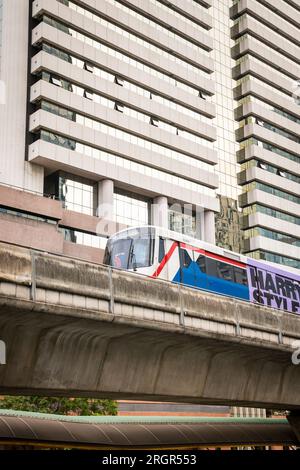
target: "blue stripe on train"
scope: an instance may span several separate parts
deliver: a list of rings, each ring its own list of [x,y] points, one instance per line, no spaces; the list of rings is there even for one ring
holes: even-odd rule
[[[250,299],[248,286],[211,276],[208,275],[202,272],[196,262],[192,262],[188,268],[183,268],[178,270],[172,282],[181,283],[185,285],[200,289],[204,289],[213,292],[237,298],[239,298],[250,301]]]

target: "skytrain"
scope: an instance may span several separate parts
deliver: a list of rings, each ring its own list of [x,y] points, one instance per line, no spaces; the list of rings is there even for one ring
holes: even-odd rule
[[[300,315],[300,270],[253,259],[184,235],[158,227],[150,226],[141,226],[123,230],[110,237],[107,243],[104,258],[104,264],[117,268],[136,272],[149,277],[161,279],[221,295],[236,298]]]

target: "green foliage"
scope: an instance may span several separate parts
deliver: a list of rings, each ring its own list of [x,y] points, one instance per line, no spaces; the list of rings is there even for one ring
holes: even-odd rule
[[[4,399],[0,400],[0,409],[8,409],[26,411],[64,415],[78,415],[82,416],[101,415],[117,415],[117,402],[110,400],[106,400],[82,398],[49,397],[26,396],[5,396]]]

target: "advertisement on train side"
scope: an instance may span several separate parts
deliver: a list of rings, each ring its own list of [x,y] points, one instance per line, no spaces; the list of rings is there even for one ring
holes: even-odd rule
[[[300,276],[294,273],[289,274],[271,265],[267,266],[252,259],[248,259],[247,274],[249,287],[250,301],[259,304],[291,312],[296,314],[300,314]]]

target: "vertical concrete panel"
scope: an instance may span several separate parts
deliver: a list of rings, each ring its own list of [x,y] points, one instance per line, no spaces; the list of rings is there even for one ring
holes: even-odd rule
[[[1,67],[2,45],[2,37],[3,19],[3,0],[0,0],[0,80],[1,78]],[[1,94],[3,90],[2,91],[1,85],[1,81],[0,84],[0,105],[1,103],[2,98]]]
[[[163,196],[159,196],[154,199],[152,207],[152,215],[151,213],[152,220],[152,224],[159,227],[168,228],[168,201],[167,197]]]
[[[98,182],[98,202],[97,213],[98,217],[103,217],[108,220],[113,220],[114,211],[113,208],[114,183],[112,180],[106,179]]]
[[[27,188],[31,190],[31,185],[35,188],[41,188],[43,179],[41,172],[31,172],[30,179],[28,173],[25,179],[25,166],[24,167],[25,153],[26,114],[27,92],[27,71],[28,49],[29,7],[29,1],[23,0],[3,0],[3,6],[1,72],[2,87],[5,91],[4,98],[0,102],[0,181],[9,184],[21,187],[25,187],[25,180],[27,178]]]
[[[214,244],[215,244],[216,240],[215,235],[215,215],[213,211],[205,211],[204,214],[204,240],[209,243]]]
[[[24,188],[27,189],[38,192],[39,193],[43,193],[43,189],[44,183],[43,185],[44,177],[44,167],[25,161],[24,164]]]

